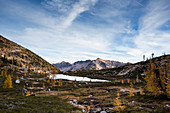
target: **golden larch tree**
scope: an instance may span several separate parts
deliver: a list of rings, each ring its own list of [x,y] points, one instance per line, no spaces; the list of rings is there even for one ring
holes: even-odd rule
[[[3,71],[2,69],[1,72],[1,76],[4,76]]]
[[[134,92],[133,83],[131,81],[130,85],[129,96],[130,97],[134,96]]]
[[[43,82],[43,88],[45,88],[45,84]]]
[[[147,71],[145,72],[146,76],[144,79],[145,79],[146,83],[146,89],[154,95],[157,96],[162,95],[160,94],[167,95],[170,99],[170,77],[169,73],[170,66],[167,60],[163,57],[161,58],[162,62],[161,63],[157,62],[159,63],[153,63],[151,59],[150,62],[147,67]]]
[[[57,86],[55,85],[56,81],[55,79],[54,79],[51,80],[51,85],[53,86]]]
[[[145,94],[140,86],[139,91],[140,89],[140,95],[144,95]]]
[[[123,106],[121,101],[119,92],[118,91],[116,99],[114,101],[113,105],[117,106],[114,108],[115,111],[120,112],[124,110],[125,108],[125,106]]]
[[[25,71],[24,76],[25,78],[27,75]]]
[[[19,80],[19,77],[17,75],[16,80]]]
[[[137,73],[136,82],[139,83],[139,78]]]
[[[146,76],[145,78],[144,78],[146,82],[146,86],[145,86],[147,90],[153,94],[153,95],[158,96],[161,94],[165,94],[166,83],[164,83],[168,80],[167,79],[164,73],[164,72],[161,68],[161,66],[158,66],[151,61],[153,60],[150,60],[150,62],[147,67],[147,71],[145,72]]]
[[[121,80],[121,83],[124,84],[124,80]]]
[[[4,82],[3,88],[13,88],[12,84],[12,80],[10,75],[9,74],[7,78]]]
[[[128,78],[127,83],[130,83],[130,80]]]
[[[50,83],[50,78],[48,76],[47,81],[47,83]]]
[[[168,74],[166,87],[166,90],[168,98],[170,98],[170,74]]]

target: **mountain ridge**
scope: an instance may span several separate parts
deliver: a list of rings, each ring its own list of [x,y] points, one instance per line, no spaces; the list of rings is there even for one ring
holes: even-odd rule
[[[117,61],[105,60],[101,58],[96,58],[98,59],[93,60],[77,61],[73,63],[71,63],[63,61],[62,62],[53,64],[55,66],[61,71],[72,71],[85,69],[88,70],[98,70],[111,68],[115,68],[117,66],[121,66],[127,64],[122,62]]]

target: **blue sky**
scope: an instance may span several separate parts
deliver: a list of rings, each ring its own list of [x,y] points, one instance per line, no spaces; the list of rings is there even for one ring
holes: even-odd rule
[[[0,0],[0,27],[1,35],[33,51],[51,63],[54,63],[63,61],[74,62],[78,60],[83,60],[100,58],[119,61],[126,62],[134,62],[141,61],[144,54],[149,58],[151,53],[155,53],[155,56],[159,56],[163,53],[170,54],[170,0]]]

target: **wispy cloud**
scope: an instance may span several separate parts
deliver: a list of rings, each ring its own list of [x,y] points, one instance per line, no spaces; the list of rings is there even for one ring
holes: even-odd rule
[[[168,43],[170,43],[170,41],[168,37],[170,36],[170,28],[168,31],[164,30],[161,30],[160,28],[165,26],[166,24],[166,22],[170,21],[170,17],[169,14],[170,10],[169,6],[170,6],[167,0],[162,0],[164,1],[151,1],[148,5],[146,10],[146,14],[141,18],[139,25],[139,35],[136,36],[135,41],[136,44],[139,49],[142,49],[140,50],[144,52],[143,53],[149,54],[152,52],[159,54],[163,52],[167,52],[170,50],[170,46],[168,46]]]
[[[37,5],[37,3],[27,1],[17,2],[6,0],[6,2],[0,2],[0,9],[3,13],[0,13],[0,29],[5,36],[28,48],[32,50],[50,62],[53,63],[61,61],[68,61],[73,62],[79,60],[94,59],[100,57],[104,59],[108,59],[121,61],[126,62],[135,62],[141,60],[144,53],[147,57],[153,52],[157,55],[161,55],[162,52],[170,52],[170,45],[169,47],[170,39],[170,28],[166,27],[169,25],[170,17],[169,15],[170,9],[169,1],[167,0],[156,1],[152,0],[148,1],[142,0],[126,0],[128,1],[120,0],[45,0]],[[11,27],[10,24],[11,20],[16,21],[12,23],[15,26]],[[6,22],[7,25],[3,24],[2,21]],[[1,25],[5,26],[5,30],[2,26]],[[11,8],[6,9],[7,6]]]
[[[78,15],[85,11],[89,10],[90,6],[94,6],[95,4],[98,0],[80,0],[79,2],[74,4],[73,7],[70,12],[66,18],[67,19],[64,19],[63,25],[67,27],[68,26],[70,26],[72,22],[76,19],[77,16],[80,16]]]

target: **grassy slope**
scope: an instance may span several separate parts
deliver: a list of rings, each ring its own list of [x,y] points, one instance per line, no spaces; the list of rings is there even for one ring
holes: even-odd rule
[[[3,89],[1,86],[0,91],[0,113],[7,113],[5,112],[11,113],[9,112],[16,113],[22,113],[20,112],[29,113],[27,112],[35,113],[39,112],[40,113],[50,113],[55,112],[64,113],[74,111],[74,112],[78,110],[78,108],[76,108],[67,103],[67,101],[62,99],[55,95],[53,96],[35,96],[23,97],[21,92],[24,85],[25,85],[25,81],[21,81],[21,83],[19,84],[15,84],[13,81],[13,88],[11,89]],[[2,76],[0,79],[1,84],[2,82],[3,84],[4,79]],[[36,75],[33,77],[37,76],[39,75]]]

